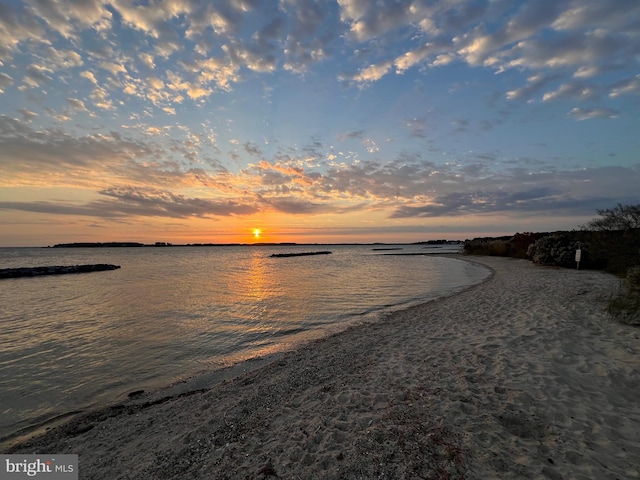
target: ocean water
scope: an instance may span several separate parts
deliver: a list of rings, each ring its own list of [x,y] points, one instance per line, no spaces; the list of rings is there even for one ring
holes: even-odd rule
[[[221,368],[246,359],[292,348],[301,343],[339,330],[358,322],[375,320],[380,314],[457,292],[484,279],[489,271],[472,263],[440,255],[387,255],[391,253],[441,252],[418,245],[403,245],[396,251],[380,251],[374,246],[272,246],[64,249],[42,248],[0,248],[0,268],[105,263],[120,265],[118,270],[81,274],[0,280],[0,439],[37,427],[58,416],[113,403],[133,390],[158,388],[199,372]],[[331,250],[331,255],[271,258],[272,253],[305,252]]]

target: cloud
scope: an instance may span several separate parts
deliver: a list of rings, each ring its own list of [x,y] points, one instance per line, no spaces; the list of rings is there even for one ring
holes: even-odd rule
[[[230,0],[221,0],[214,3],[208,1],[205,9],[192,17],[189,26],[186,31],[186,37],[190,39],[195,39],[199,37],[207,38],[208,29],[211,29],[213,34],[222,36],[235,34],[239,29],[242,23],[243,17],[243,13],[249,12],[255,8],[254,2],[234,2]]]
[[[332,51],[353,47],[353,58],[362,62],[357,70],[338,74],[337,80],[367,86],[394,72],[401,75],[411,69],[441,68],[459,62],[500,72],[516,69],[528,75],[527,85],[512,85],[506,93],[508,99],[531,101],[545,88],[531,79],[546,79],[547,86],[559,79],[563,82],[545,94],[545,102],[569,98],[590,100],[599,87],[591,82],[615,68],[624,67],[627,59],[640,49],[638,22],[640,8],[631,0],[605,3],[597,1],[545,0],[524,3],[463,1],[429,2],[422,0],[340,0],[336,6],[313,0],[268,2],[222,0],[213,4],[192,0],[149,1],[113,0],[108,6],[98,0],[34,2],[27,8],[2,7],[0,39],[5,38],[5,54],[15,53],[22,46],[38,56],[23,79],[13,79],[25,88],[36,89],[52,79],[52,71],[74,72],[86,62],[78,52],[79,45],[98,33],[101,47],[87,48],[84,53],[97,59],[104,72],[84,70],[81,75],[113,96],[118,85],[128,95],[142,95],[159,108],[176,108],[169,103],[187,98],[201,104],[217,89],[230,92],[235,84],[250,78],[249,73],[270,74],[279,69],[305,75],[312,67],[332,57]],[[118,29],[129,29],[133,51],[122,57]],[[159,61],[173,57],[183,69],[158,71]],[[637,86],[612,85],[611,98],[636,91]],[[143,88],[152,69],[154,76],[166,82],[161,87]],[[54,45],[50,31],[62,36],[69,48]],[[567,79],[572,76],[583,80],[582,89]],[[36,39],[49,44],[39,50],[31,41]],[[112,109],[104,94],[99,108]],[[10,85],[6,77],[0,77],[0,90]],[[109,77],[126,76],[121,83]]]
[[[464,62],[473,67],[486,67],[498,72],[515,69],[528,73],[528,85],[513,87],[507,94],[508,98],[529,101],[542,88],[531,79],[552,79],[573,76],[583,79],[594,79],[613,69],[620,69],[640,48],[640,9],[635,1],[625,0],[613,3],[588,0],[577,3],[570,0],[545,0],[519,3],[515,6],[508,2],[431,2],[343,0],[339,2],[341,20],[349,25],[351,39],[355,42],[373,45],[393,41],[395,34],[412,38],[414,45],[394,57],[384,56],[378,48],[357,50],[365,64],[356,73],[342,74],[339,79],[367,85],[377,81],[392,71],[401,74],[412,68],[434,68],[449,65],[455,62]],[[584,98],[599,89],[592,84],[583,84]],[[547,101],[563,98],[563,93],[547,96]]]
[[[43,49],[43,54],[42,58],[53,71],[69,69],[82,66],[84,62],[81,55],[74,50],[68,49],[57,49],[51,46],[49,46]]]
[[[566,216],[573,215],[577,217],[593,214],[603,205],[615,204],[616,200],[610,197],[593,197],[575,198],[558,193],[547,196],[539,193],[537,189],[526,192],[520,192],[516,195],[496,191],[490,192],[457,193],[435,198],[433,204],[422,206],[407,206],[399,207],[389,218],[433,218],[450,216],[504,214],[516,215],[521,214],[535,214],[542,215],[546,212],[553,211],[555,215]],[[635,197],[625,197],[622,202],[631,200]]]
[[[304,174],[304,169],[300,167],[283,165],[276,164],[272,164],[266,161],[262,160],[257,166],[263,170],[273,170],[284,174],[288,176],[300,176]]]
[[[590,32],[578,31],[565,34],[546,37],[535,37],[521,42],[510,51],[512,59],[505,63],[505,67],[523,67],[533,70],[539,69],[566,70],[572,71],[584,65],[612,64],[616,60],[628,57],[628,39],[619,33],[600,30]]]
[[[133,185],[153,186],[157,188],[174,188],[207,187],[233,194],[234,190],[225,177],[218,177],[224,168],[211,159],[205,172],[200,166],[207,160],[206,154],[194,159],[190,154],[199,147],[175,140],[167,141],[148,137],[143,140],[124,137],[114,132],[81,136],[72,136],[58,129],[35,130],[25,123],[12,118],[0,116],[0,186],[40,186],[49,185],[93,189],[100,189],[115,183],[127,183]]]
[[[342,142],[348,139],[360,139],[364,136],[364,131],[362,130],[356,130],[358,131],[354,131],[342,133],[338,135],[338,141]]]
[[[78,99],[72,98],[68,98],[67,101],[75,110],[82,111],[88,111],[87,107],[85,106],[83,101]]]
[[[59,122],[67,122],[71,120],[71,117],[68,110],[63,110],[62,112],[58,112],[55,110],[45,106],[44,111],[52,118],[53,118]]]
[[[394,65],[396,68],[396,73],[401,74],[413,67],[429,60],[429,58],[437,54],[436,60],[434,60],[433,65],[443,65],[452,61],[457,57],[451,53],[444,53],[438,54],[442,49],[432,43],[428,43],[419,47],[404,53],[394,60]]]
[[[197,59],[191,62],[182,62],[182,65],[186,71],[196,74],[199,81],[205,84],[214,83],[220,89],[224,91],[230,91],[232,84],[240,81],[241,77],[239,74],[239,67],[233,64],[224,57],[211,57],[204,59]],[[176,75],[172,71],[171,75]]]
[[[250,215],[256,212],[257,208],[252,203],[232,200],[216,200],[197,198],[192,198],[166,191],[133,187],[111,187],[98,192],[107,199],[93,201],[83,204],[74,204],[62,201],[10,202],[0,202],[0,209],[6,209],[60,215],[74,215],[108,219],[122,219],[136,217],[159,217],[179,219],[221,217]]]
[[[58,186],[100,190],[117,183],[164,189],[173,188],[210,188],[213,194],[240,195],[244,187],[234,187],[239,180],[228,176],[224,167],[206,155],[192,155],[203,146],[209,147],[209,143],[194,143],[194,136],[190,134],[182,141],[172,138],[165,140],[163,133],[169,128],[155,129],[142,125],[135,128],[149,135],[141,139],[128,138],[114,132],[75,136],[58,129],[35,129],[26,122],[0,115],[0,186]],[[206,162],[206,171],[201,167]]]
[[[506,98],[510,100],[517,100],[530,101],[542,90],[555,79],[540,74],[536,74],[527,78],[527,83],[526,85],[506,92]]]
[[[178,218],[252,215],[261,211],[314,215],[386,209],[393,219],[432,218],[477,214],[481,215],[519,213],[578,215],[590,214],[602,206],[631,201],[636,197],[640,176],[640,168],[611,167],[564,170],[539,160],[526,158],[504,162],[510,169],[495,169],[499,155],[480,153],[469,159],[440,164],[425,160],[420,153],[404,154],[386,162],[362,161],[352,164],[330,164],[314,171],[315,157],[324,156],[322,143],[316,141],[310,147],[272,161],[264,160],[234,174],[213,163],[212,167],[202,168],[202,157],[195,155],[206,137],[206,131],[198,137],[189,136],[181,143],[164,134],[168,129],[147,129],[149,141],[134,140],[114,133],[75,137],[58,130],[34,130],[26,122],[0,115],[0,184],[15,186],[64,186],[87,190],[105,198],[80,204],[69,201],[31,202],[5,202],[0,208],[27,211],[120,218],[135,216]],[[244,143],[245,148],[263,156],[256,145]],[[168,155],[169,151],[183,154],[182,160]],[[352,132],[356,138],[365,138],[362,132]],[[193,195],[194,187],[203,194]]]
[[[314,215],[326,213],[338,213],[336,207],[329,204],[316,203],[295,197],[280,197],[278,198],[265,199],[264,203],[279,212],[288,214],[299,215]]]
[[[335,26],[335,21],[332,17],[333,6],[327,7],[327,2],[286,0],[282,2],[286,11],[295,12],[289,19],[290,27],[287,31],[283,28],[286,24],[284,19],[278,18],[274,27],[269,29],[271,42],[278,41],[276,35],[287,36],[283,51],[284,57],[283,69],[297,73],[304,73],[311,67],[329,57],[328,47],[338,35],[338,31]]]
[[[340,7],[340,19],[349,25],[350,36],[360,43],[385,34],[397,28],[410,24],[414,19],[412,2],[407,0],[394,1],[372,2],[365,0],[337,0]]]
[[[123,216],[122,212],[111,210],[101,211],[102,204],[77,205],[66,201],[35,201],[29,202],[7,201],[0,201],[0,209],[21,211],[23,212],[42,213],[54,215],[69,215],[90,216],[100,218],[117,218]]]
[[[269,48],[261,50],[254,45],[244,46],[239,40],[226,44],[223,49],[227,55],[231,65],[233,65],[236,72],[239,71],[241,66],[245,67],[256,72],[266,73],[267,72],[272,72],[276,69],[277,61],[275,56],[271,53]]]
[[[0,73],[0,93],[4,93],[5,88],[10,86],[14,83],[12,78],[8,75],[1,72]]]
[[[95,85],[98,85],[98,82],[93,72],[89,71],[83,71],[79,73],[80,76],[87,79],[92,83]]]
[[[370,83],[378,81],[390,71],[393,65],[393,61],[385,61],[380,63],[371,65],[362,69],[356,73],[344,73],[339,76],[340,81],[350,81],[358,83]]]
[[[143,62],[144,65],[150,69],[155,69],[156,65],[154,61],[154,56],[147,52],[140,52],[138,55],[139,59]]]
[[[226,216],[249,215],[254,213],[258,210],[251,202],[228,199],[219,200],[213,199],[191,198],[168,191],[153,189],[126,187],[111,187],[99,192],[113,200],[111,201],[93,203],[99,212],[107,207],[120,212],[124,216],[168,217],[173,218],[188,218],[192,217],[205,218],[212,216]]]
[[[598,91],[595,87],[588,85],[583,82],[575,81],[576,82],[565,83],[559,86],[557,90],[545,93],[542,98],[543,101],[552,101],[562,99],[593,100],[598,96]]]
[[[38,43],[49,44],[45,30],[43,28],[26,7],[17,7],[3,3],[0,6],[0,64],[11,59],[14,53],[18,50],[21,43],[32,41]]]
[[[598,107],[586,108],[576,107],[571,110],[567,115],[581,121],[586,120],[597,118],[615,118],[620,114],[615,110],[610,108]]]
[[[640,168],[602,167],[574,171],[563,171],[555,173],[540,173],[534,175],[516,170],[510,175],[494,175],[463,180],[452,192],[444,191],[424,198],[422,202],[410,201],[396,208],[390,218],[424,218],[473,214],[510,214],[527,213],[565,215],[590,215],[603,205],[613,205],[617,203],[635,203],[634,183],[640,180]]]
[[[23,78],[23,86],[30,88],[36,88],[52,80],[52,76],[48,76],[54,72],[46,66],[33,64],[26,67],[26,72]]]
[[[99,31],[109,27],[112,19],[112,14],[104,5],[102,1],[94,0],[85,0],[81,2],[70,1],[50,2],[32,2],[30,5],[30,10],[53,30],[62,36],[68,39],[78,40],[79,36],[79,30],[92,27]]]
[[[640,5],[633,0],[619,0],[609,3],[596,0],[589,0],[578,2],[568,2],[567,6],[561,14],[557,17],[552,26],[559,30],[571,30],[583,27],[595,27],[606,28],[610,30],[626,30],[635,24],[637,16],[640,12]]]
[[[153,147],[129,139],[125,139],[116,134],[105,135],[101,134],[74,137],[57,129],[35,130],[25,123],[5,116],[0,116],[0,182],[5,185],[92,185],[110,181],[119,168],[128,176],[135,172],[126,172],[126,165],[132,166],[132,159],[150,157],[154,151]]]
[[[127,69],[122,64],[118,64],[113,62],[105,62],[100,62],[99,66],[110,73],[115,76],[119,74],[120,73],[126,74],[127,73]]]
[[[112,101],[108,98],[109,94],[105,88],[99,87],[95,87],[89,97],[93,100],[95,106],[105,110],[111,110],[115,108]]]
[[[633,77],[633,78],[617,82],[611,89],[609,96],[613,98],[628,94],[636,94],[640,93],[640,74]]]
[[[251,142],[247,142],[242,146],[244,146],[244,150],[250,155],[258,157],[261,157],[263,153],[261,149],[257,144]]]
[[[39,116],[39,114],[35,112],[25,109],[18,109],[18,110],[22,115],[24,121],[28,123],[34,119]]]
[[[412,137],[422,138],[426,138],[426,120],[423,118],[414,118],[405,120],[405,127],[409,130]]]
[[[305,174],[304,168],[298,165],[292,165],[284,163],[272,163],[262,160],[253,167],[261,178],[261,184],[274,187],[277,192],[283,185],[288,189],[292,189],[295,185],[309,186],[314,184],[317,180],[316,176]]]
[[[516,192],[490,191],[456,192],[434,197],[429,204],[418,206],[401,206],[392,214],[390,218],[425,217],[433,217],[503,212],[508,211],[538,211],[550,208],[552,203],[555,210],[561,193],[545,188],[537,187],[530,189]]]
[[[170,20],[181,16],[190,14],[192,11],[192,2],[179,0],[153,1],[146,5],[140,4],[135,4],[130,0],[112,0],[111,3],[122,18],[122,21],[133,29],[139,30],[156,39],[160,38],[160,31],[164,23]]]

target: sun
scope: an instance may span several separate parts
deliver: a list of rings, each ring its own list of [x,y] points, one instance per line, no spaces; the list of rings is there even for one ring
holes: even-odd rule
[[[259,228],[255,228],[253,231],[253,234],[256,239],[260,238],[261,234],[261,230]]]

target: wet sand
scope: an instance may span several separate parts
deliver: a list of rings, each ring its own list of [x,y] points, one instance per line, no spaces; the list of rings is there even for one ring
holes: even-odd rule
[[[283,479],[460,478],[605,479],[640,478],[640,328],[617,324],[606,315],[606,301],[620,280],[602,272],[536,267],[528,261],[474,256],[472,260],[493,269],[494,274],[486,281],[461,293],[386,316],[381,322],[359,325],[291,352],[251,362],[158,392],[133,396],[128,402],[82,416],[35,439],[11,449],[13,453],[78,453],[81,479]]]

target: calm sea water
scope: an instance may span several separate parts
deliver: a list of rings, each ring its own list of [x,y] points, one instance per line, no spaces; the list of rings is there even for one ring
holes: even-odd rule
[[[248,358],[286,349],[383,313],[456,292],[487,277],[487,270],[461,260],[439,256],[390,256],[383,253],[428,252],[421,245],[410,245],[397,252],[374,251],[374,246],[275,246],[70,249],[0,248],[0,268],[31,266],[110,263],[122,266],[118,270],[97,273],[0,280],[0,439],[42,423],[59,415],[111,403],[134,390],[158,387],[202,371],[220,368]],[[331,250],[331,255],[279,258],[269,258],[272,253]]]

